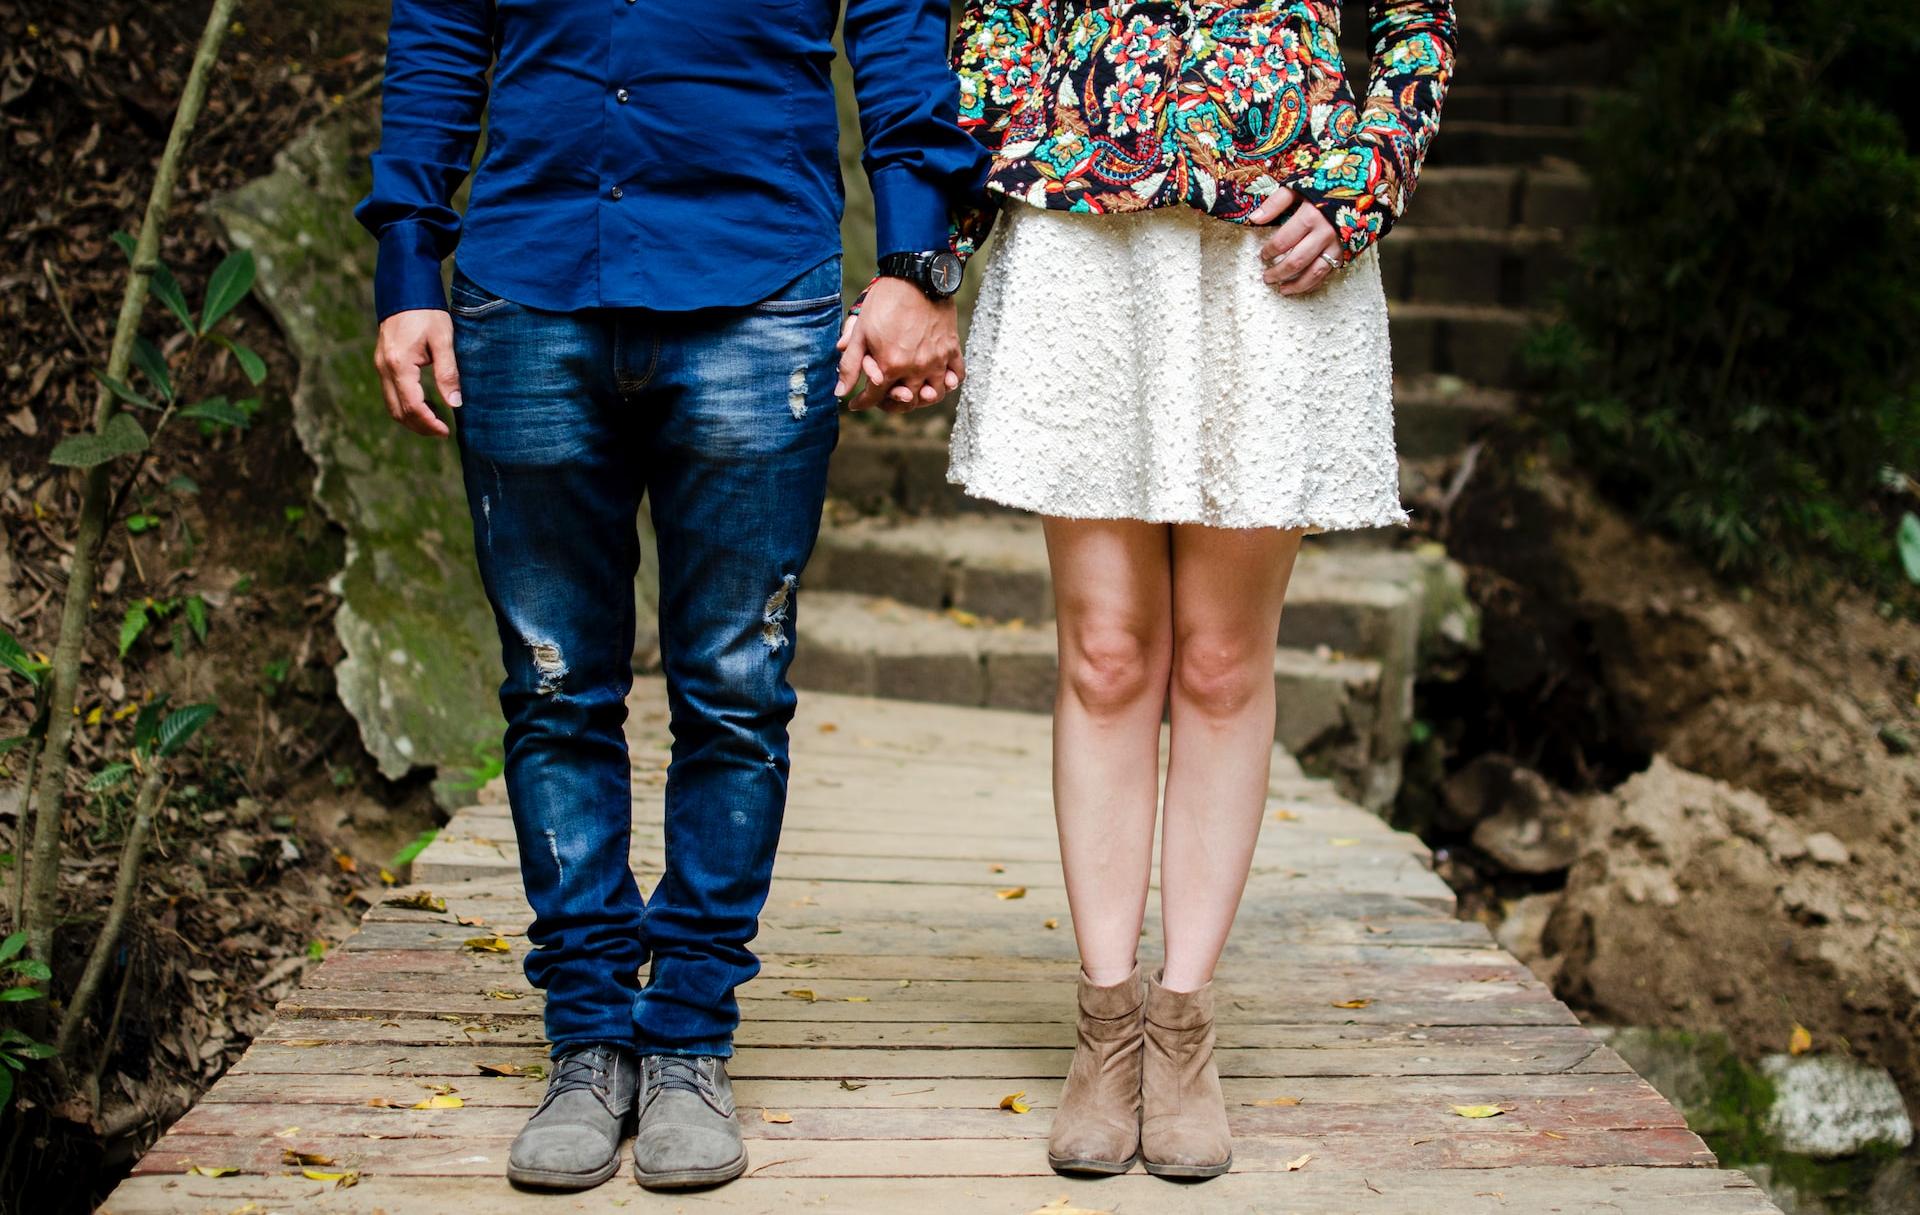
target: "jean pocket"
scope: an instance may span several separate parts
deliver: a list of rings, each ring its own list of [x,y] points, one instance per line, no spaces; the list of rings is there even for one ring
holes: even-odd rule
[[[839,307],[842,301],[841,288],[841,258],[835,256],[807,271],[768,298],[753,306],[755,312],[783,314],[812,313]]]
[[[475,283],[462,272],[456,269],[450,292],[450,311],[456,315],[469,318],[487,315],[509,306],[510,300],[494,295]]]

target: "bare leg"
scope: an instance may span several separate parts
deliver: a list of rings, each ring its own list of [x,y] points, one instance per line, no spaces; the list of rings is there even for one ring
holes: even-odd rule
[[[1168,527],[1134,521],[1047,520],[1045,526],[1056,601],[1060,672],[1053,725],[1055,806],[1067,892],[1083,969],[1093,984],[1108,985],[1123,981],[1134,967],[1151,874],[1153,835],[1157,811],[1159,733],[1168,687],[1172,648]]]
[[[1171,680],[1171,749],[1166,783],[1160,878],[1166,958],[1163,986],[1175,991],[1195,991],[1208,983],[1226,941],[1246,880],[1266,798],[1276,714],[1273,660],[1282,605],[1301,538],[1300,531],[1233,530],[1181,525],[1173,529],[1173,668]]]

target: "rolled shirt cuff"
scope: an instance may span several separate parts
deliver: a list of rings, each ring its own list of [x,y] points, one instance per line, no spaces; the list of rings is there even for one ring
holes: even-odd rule
[[[927,251],[948,248],[951,211],[954,200],[940,187],[921,178],[909,168],[888,168],[870,175],[875,204],[876,254],[883,257],[891,253]]]
[[[403,311],[428,309],[445,311],[448,307],[442,277],[442,256],[435,233],[424,224],[401,222],[386,228],[379,239],[374,285],[376,311],[379,321]]]

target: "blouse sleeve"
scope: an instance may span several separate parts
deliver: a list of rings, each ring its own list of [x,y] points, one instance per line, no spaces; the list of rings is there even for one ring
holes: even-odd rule
[[[1457,37],[1453,0],[1371,0],[1371,77],[1366,98],[1348,139],[1318,156],[1304,179],[1289,184],[1321,210],[1333,224],[1350,256],[1359,255],[1388,232],[1402,213],[1438,124],[1441,107],[1452,73]]]
[[[1043,84],[1052,0],[966,0],[953,42],[952,63],[959,80],[959,124],[989,151],[997,154],[1006,138],[1014,115]],[[965,261],[985,240],[999,211],[997,203],[983,192],[976,204],[955,208],[950,229],[950,247]]]

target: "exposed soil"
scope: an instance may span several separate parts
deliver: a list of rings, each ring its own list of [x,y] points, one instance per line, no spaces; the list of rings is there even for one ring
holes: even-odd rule
[[[1920,764],[1920,626],[1899,607],[1833,587],[1815,601],[1721,583],[1683,551],[1641,529],[1519,440],[1508,440],[1468,485],[1438,526],[1453,556],[1469,565],[1471,590],[1484,613],[1484,651],[1457,679],[1424,687],[1421,714],[1444,726],[1402,811],[1439,839],[1468,913],[1498,921],[1505,899],[1567,886],[1540,942],[1536,963],[1574,1006],[1611,1023],[1724,1030],[1747,1057],[1786,1049],[1794,1024],[1811,1029],[1816,1048],[1845,1051],[1892,1069],[1913,1104],[1920,1095]],[[1439,796],[1433,778],[1491,752],[1512,757],[1566,791],[1530,800],[1572,813],[1571,873],[1513,874],[1470,840],[1471,825]]]
[[[178,425],[162,437],[128,504],[152,525],[110,532],[88,648],[69,804],[63,901],[72,922],[61,932],[53,993],[70,990],[105,902],[130,799],[126,788],[86,795],[85,779],[125,752],[133,708],[162,693],[175,704],[214,699],[222,712],[180,769],[155,840],[124,957],[69,1068],[98,1075],[98,1094],[55,1094],[33,1070],[0,1122],[0,1211],[88,1210],[154,1133],[235,1058],[315,952],[349,932],[384,860],[435,817],[424,786],[380,780],[333,691],[330,577],[340,565],[341,541],[307,504],[313,472],[292,431],[288,398],[296,370],[265,312],[243,304],[234,333],[268,362],[260,412],[245,433],[212,438]],[[77,504],[77,478],[48,468],[46,452],[87,418],[124,282],[125,260],[107,237],[136,227],[207,5],[156,6],[113,0],[78,7],[44,0],[0,0],[0,323],[7,402],[0,406],[0,625],[35,651],[52,651]],[[185,165],[162,254],[193,301],[224,252],[197,214],[206,199],[260,174],[294,132],[378,73],[382,1],[306,0],[242,9]],[[199,594],[210,608],[203,642],[176,608],[118,658],[120,625],[129,606]],[[0,757],[0,849],[13,853],[20,772]],[[23,683],[0,675],[0,739],[22,732],[30,707]],[[206,391],[242,395],[246,383],[220,360],[186,373]],[[174,326],[156,302],[142,331],[164,345]],[[124,990],[115,1033],[102,1035]]]

